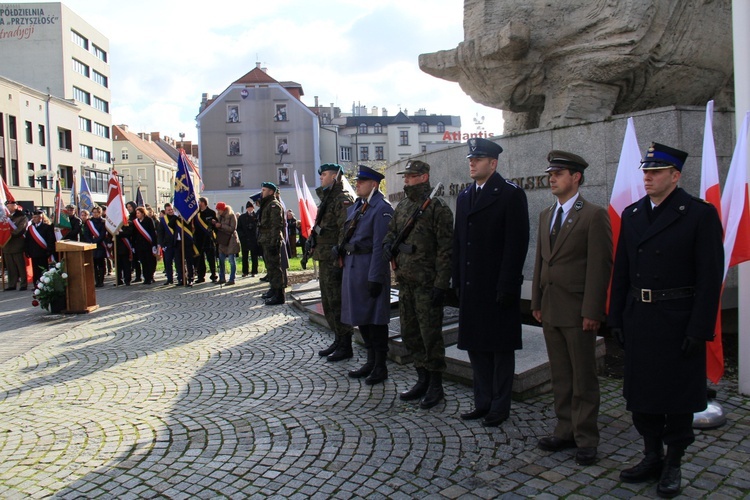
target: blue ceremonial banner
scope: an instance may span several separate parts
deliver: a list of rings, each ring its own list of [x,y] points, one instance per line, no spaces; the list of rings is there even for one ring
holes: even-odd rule
[[[86,180],[83,174],[81,176],[81,185],[79,199],[79,210],[86,210],[90,212],[94,207],[95,205],[92,200],[91,193]]]
[[[199,207],[186,158],[182,151],[178,157],[178,167],[175,180],[174,206],[183,218],[189,221],[198,213]]]
[[[143,198],[140,189],[140,184],[137,188],[135,202],[137,207],[141,207],[145,206]]]

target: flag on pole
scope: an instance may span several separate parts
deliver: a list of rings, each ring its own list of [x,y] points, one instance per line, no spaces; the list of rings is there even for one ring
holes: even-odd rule
[[[81,179],[81,185],[79,199],[79,209],[84,210],[90,211],[94,208],[95,204],[93,203],[92,196],[83,173],[82,172]]]
[[[80,210],[78,197],[76,187],[76,183],[75,178],[77,173],[74,169],[73,174],[71,190],[70,204],[76,206],[78,214],[80,214]]]
[[[356,199],[357,197],[356,193],[346,176],[342,173],[341,176],[341,180],[343,188],[346,192],[348,192],[352,199]]]
[[[4,247],[6,243],[11,239],[13,227],[9,217],[11,215],[5,205],[6,200],[15,201],[15,199],[11,193],[2,176],[0,176],[0,181],[2,184],[2,189],[0,189],[0,206],[3,206],[0,210],[0,247]]]
[[[315,220],[310,217],[310,216],[302,189],[300,188],[298,176],[296,171],[294,171],[294,177],[295,189],[298,200],[299,211],[300,215],[300,232],[303,238],[308,239]]]
[[[184,151],[181,151],[178,157],[178,166],[176,174],[174,188],[174,206],[182,217],[189,222],[197,213],[199,209],[196,195],[191,176],[191,171]]]
[[[137,188],[135,202],[137,207],[141,207],[145,206],[143,198],[140,189],[140,183]]]
[[[750,260],[750,207],[748,201],[748,191],[747,168],[748,163],[747,152],[748,127],[750,119],[750,112],[746,112],[730,165],[721,200],[721,212],[724,229],[725,269],[724,277],[729,268],[746,261]]]
[[[713,120],[714,100],[707,102],[703,144],[703,148],[700,191],[699,196],[713,205],[721,218],[721,197],[717,158],[713,134]],[[714,383],[718,383],[724,372],[724,362],[721,323],[721,306],[718,308],[713,341],[707,343],[706,355],[707,365],[707,377]]]
[[[317,206],[313,197],[306,182],[304,174],[302,176],[302,183],[303,195],[305,202],[310,218],[314,221],[317,217]]]
[[[122,226],[128,224],[128,218],[122,193],[122,189],[116,171],[112,169],[108,183],[108,188],[107,209],[105,223],[107,229],[111,234],[115,235]]]
[[[70,229],[71,227],[68,215],[65,210],[65,206],[62,198],[60,177],[58,176],[56,180],[56,184],[55,199],[54,203],[55,207],[54,226],[61,228]]]

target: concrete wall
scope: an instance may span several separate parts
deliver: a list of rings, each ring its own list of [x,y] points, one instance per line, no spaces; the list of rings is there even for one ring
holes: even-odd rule
[[[587,200],[605,207],[608,206],[619,160],[628,117],[633,116],[640,151],[645,151],[651,142],[659,142],[688,152],[689,156],[683,171],[681,186],[696,197],[699,193],[703,136],[706,108],[682,106],[655,109],[627,115],[614,116],[606,120],[573,126],[531,130],[494,138],[505,149],[499,159],[498,171],[504,177],[515,182],[525,189],[528,201],[531,224],[530,247],[523,273],[527,280],[532,277],[539,213],[554,203],[554,197],[550,194],[545,173],[547,153],[553,149],[566,150],[580,155],[589,162],[581,192]],[[467,146],[464,144],[412,157],[431,164],[431,181],[434,186],[440,181],[445,185],[443,198],[454,210],[456,196],[467,184],[473,182],[468,174]],[[736,139],[733,111],[717,110],[714,114],[714,134],[722,187],[730,164]],[[403,181],[395,173],[404,166],[405,160],[390,166],[386,171],[389,199],[395,205],[403,195]],[[736,276],[730,271],[728,288],[736,287]]]

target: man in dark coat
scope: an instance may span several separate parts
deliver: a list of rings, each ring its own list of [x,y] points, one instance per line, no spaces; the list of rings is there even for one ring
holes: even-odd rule
[[[82,224],[81,237],[82,242],[97,244],[93,254],[95,285],[97,287],[102,287],[104,283],[104,278],[106,271],[104,260],[106,256],[105,239],[107,232],[105,222],[101,215],[101,210],[98,206],[94,206],[91,213],[92,217],[89,217],[89,212],[85,210],[81,210],[81,220]]]
[[[610,222],[607,210],[585,200],[579,191],[588,163],[578,155],[553,149],[548,155],[549,165],[547,169],[551,191],[558,201],[541,212],[539,220],[531,303],[532,315],[542,324],[550,365],[555,411],[558,420],[553,435],[540,438],[538,445],[541,450],[554,451],[576,447],[575,462],[582,466],[595,463],[599,436],[598,421],[600,394],[596,362],[596,334],[605,318],[607,295],[612,266],[612,242]]]
[[[247,210],[238,217],[237,233],[241,244],[242,260],[242,276],[245,277],[249,276],[254,277],[258,272],[258,253],[257,230],[257,215],[254,210],[254,205],[253,201],[248,201],[245,207]],[[248,268],[249,260],[249,256],[252,266],[249,273]]]
[[[497,173],[498,158],[503,149],[494,142],[479,137],[468,140],[470,175],[475,182],[459,194],[456,204],[456,214],[452,260],[452,285],[459,295],[459,327],[458,348],[468,351],[473,373],[475,409],[460,416],[468,421],[483,418],[483,426],[498,426],[508,418],[510,413],[512,385],[515,367],[515,350],[522,348],[520,298],[523,279],[522,271],[528,248],[529,236],[528,206],[524,191]]]
[[[380,383],[387,379],[388,325],[390,318],[390,266],[382,257],[383,241],[393,214],[393,208],[377,188],[384,175],[366,166],[359,166],[359,172],[356,178],[356,193],[359,200],[347,209],[347,219],[339,246],[333,248],[334,255],[343,257],[342,300],[341,323],[358,326],[366,346],[370,346],[374,355],[374,364],[372,370],[365,380],[368,385]],[[354,231],[349,231],[354,223]]]
[[[271,306],[285,304],[285,281],[282,266],[282,254],[284,242],[285,222],[283,208],[277,197],[278,188],[273,182],[263,182],[261,190],[262,195],[261,202],[260,217],[258,223],[258,241],[263,249],[263,257],[271,290],[264,297],[266,298],[265,305]]]
[[[201,283],[205,282],[206,268],[207,261],[210,272],[210,280],[215,283],[218,279],[216,272],[216,264],[215,243],[213,227],[212,221],[217,218],[216,212],[212,209],[208,207],[208,199],[204,197],[199,197],[199,213],[193,218],[195,230],[194,235],[196,247],[200,253],[194,261],[196,269],[197,278],[195,283]]]
[[[635,426],[644,439],[645,457],[639,464],[621,472],[620,480],[637,483],[660,477],[656,493],[664,497],[676,496],[681,490],[680,462],[685,450],[694,440],[692,426],[693,414],[704,410],[707,404],[706,361],[705,342],[712,340],[722,285],[724,260],[722,224],[714,207],[701,199],[693,197],[677,186],[687,153],[653,142],[641,163],[646,196],[623,211],[621,229],[615,259],[609,317],[609,324],[625,349],[624,395]],[[662,448],[667,444],[666,459]]]
[[[26,255],[31,259],[33,272],[33,280],[35,287],[42,275],[48,268],[50,256],[54,254],[56,240],[53,226],[44,220],[44,212],[41,210],[34,210],[31,223],[29,224],[25,237],[26,238],[25,247]]]
[[[82,220],[78,217],[77,213],[76,206],[72,204],[68,204],[65,208],[70,224],[70,229],[64,231],[62,240],[79,241],[81,236],[82,230]]]

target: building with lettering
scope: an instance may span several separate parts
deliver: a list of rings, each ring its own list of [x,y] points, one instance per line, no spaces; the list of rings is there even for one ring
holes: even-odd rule
[[[318,182],[317,168],[320,164],[319,124],[317,115],[300,100],[303,92],[300,84],[293,82],[280,82],[271,77],[258,63],[255,68],[230,85],[220,94],[209,99],[204,93],[197,118],[200,163],[205,195],[211,205],[221,200],[242,211],[250,194],[258,192],[263,181],[271,181],[279,185],[286,204],[296,205],[293,176],[295,172],[311,186]]]
[[[61,2],[45,3],[0,3],[0,75],[38,93],[45,94],[50,103],[59,97],[74,102],[77,110],[74,126],[46,122],[46,116],[40,117],[40,121],[31,120],[32,138],[37,136],[40,127],[44,126],[51,139],[44,142],[52,145],[45,165],[70,187],[73,177],[65,174],[70,167],[80,176],[80,171],[95,172],[94,176],[104,175],[111,168],[112,152],[110,98],[109,40]],[[28,163],[40,164],[38,160],[30,161],[20,157],[15,159],[19,165],[18,187],[31,187],[24,180]],[[4,150],[8,153],[3,161],[10,170],[13,151]],[[95,202],[105,200],[107,192],[94,195]],[[4,129],[9,127],[9,116],[4,116]],[[16,120],[16,127],[26,127],[26,123]],[[76,157],[75,161],[70,159],[71,150]],[[37,139],[33,145],[40,145]]]

